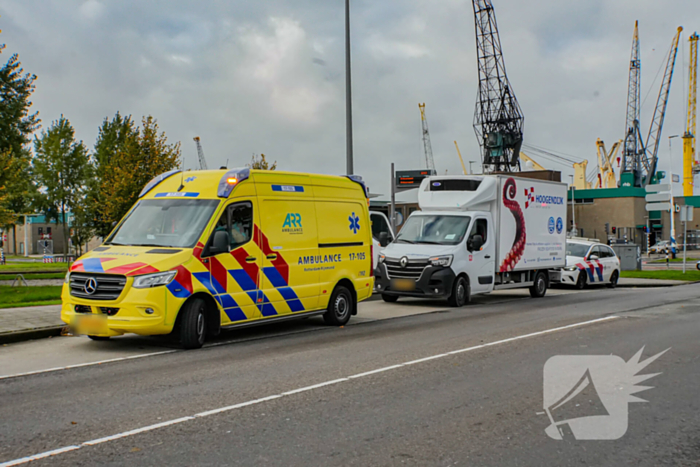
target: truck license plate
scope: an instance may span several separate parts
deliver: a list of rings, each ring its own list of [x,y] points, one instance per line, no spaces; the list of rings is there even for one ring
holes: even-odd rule
[[[416,286],[415,281],[408,279],[394,279],[391,283],[391,288],[395,290],[402,291],[411,291],[415,290]]]
[[[77,316],[75,322],[74,329],[78,334],[93,335],[102,335],[108,333],[107,319],[106,316],[100,315],[86,315],[84,316]]]

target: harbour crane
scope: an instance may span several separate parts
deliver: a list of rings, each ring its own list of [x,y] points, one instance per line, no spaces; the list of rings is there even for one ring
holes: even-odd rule
[[[518,171],[520,167],[520,151],[523,141],[524,117],[507,77],[494,9],[491,0],[472,0],[474,10],[478,69],[478,84],[479,94],[474,115],[474,127],[482,152],[482,161],[484,172],[505,172]]]
[[[197,150],[200,168],[200,170],[207,170],[207,166],[203,151],[200,140],[200,137],[197,136],[192,139],[195,141]]]
[[[455,146],[461,163],[463,169],[463,173],[464,175],[468,175],[464,161],[462,157],[461,152],[458,145],[457,141],[454,141]]]
[[[696,124],[697,106],[697,78],[698,56],[698,41],[699,37],[697,32],[689,37],[690,47],[689,76],[688,108],[687,111],[686,128],[683,138],[683,155],[684,179],[683,184],[684,196],[693,196],[694,192],[694,176],[700,172],[700,166],[695,158],[696,150],[696,134],[697,128]]]
[[[636,22],[630,67],[625,143],[625,148],[623,154],[622,172],[620,178],[620,186],[632,186],[639,187],[648,185],[655,180],[658,158],[658,152],[673,74],[682,27],[678,27],[677,32],[673,39],[666,63],[665,70],[655,108],[646,141],[642,141],[639,122],[640,100],[640,79],[641,62],[639,56],[638,26]]]
[[[623,143],[622,140],[614,143],[609,153],[608,151],[607,151],[603,140],[599,138],[596,143],[597,147],[598,163],[599,173],[595,188],[615,188],[617,184],[615,176],[613,164],[617,153]]]
[[[429,132],[427,118],[425,112],[425,103],[421,103],[423,104],[418,104],[421,113],[422,133],[422,137],[424,149],[425,157],[426,168],[433,171],[431,172],[436,174],[435,170],[435,166]]]

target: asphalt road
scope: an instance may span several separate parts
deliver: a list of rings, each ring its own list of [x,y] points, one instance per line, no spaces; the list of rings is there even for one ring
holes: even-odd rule
[[[560,293],[539,300],[513,296],[503,300],[484,298],[461,310],[445,309],[433,303],[375,304],[385,313],[404,314],[398,319],[358,320],[358,325],[329,329],[313,321],[241,332],[221,338],[217,345],[196,351],[172,353],[0,379],[0,463],[63,448],[58,454],[33,461],[30,465],[518,465],[698,465],[700,461],[700,317],[700,284],[660,289],[597,289],[584,293]],[[663,373],[642,384],[655,387],[637,395],[650,402],[629,404],[629,428],[623,437],[615,441],[551,440],[544,432],[550,421],[543,411],[543,368],[548,358],[558,355],[618,355],[626,361],[645,345],[644,358],[671,348],[642,373]],[[423,305],[437,312],[426,314],[405,313]],[[142,340],[124,341],[117,345],[142,345]]]

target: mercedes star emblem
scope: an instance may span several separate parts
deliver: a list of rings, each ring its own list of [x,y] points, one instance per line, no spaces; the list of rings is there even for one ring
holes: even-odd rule
[[[92,278],[87,279],[84,285],[84,290],[86,294],[91,295],[95,293],[97,289],[98,285],[97,281],[94,277],[90,277]]]
[[[402,268],[406,268],[408,264],[408,258],[404,256],[404,257],[401,258],[399,263]]]

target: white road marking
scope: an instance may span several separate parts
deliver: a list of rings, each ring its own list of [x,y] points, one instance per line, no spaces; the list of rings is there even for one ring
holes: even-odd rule
[[[130,360],[154,356],[172,353],[180,351],[176,349],[171,350],[143,354],[141,354],[98,361],[70,365],[66,366],[34,371],[10,375],[0,376],[0,380],[45,373],[60,371],[77,368],[116,362],[121,361]]]
[[[22,464],[71,451],[128,437],[165,427],[221,413],[226,412],[280,398],[313,390],[319,388],[350,381],[355,379],[380,373],[431,360],[480,349],[565,330],[616,319],[620,317],[615,315],[596,319],[553,328],[470,347],[386,367],[312,385],[270,396],[203,412],[193,415],[142,427],[113,435],[50,451],[1,463],[0,467],[8,467]]]

